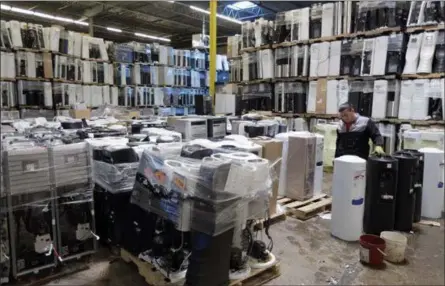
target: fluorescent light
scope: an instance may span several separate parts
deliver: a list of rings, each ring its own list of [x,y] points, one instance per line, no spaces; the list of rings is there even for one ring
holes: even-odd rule
[[[25,14],[33,15],[34,13],[34,11],[24,9],[13,7],[11,7],[11,11],[20,13]]]
[[[15,7],[12,7],[7,5],[1,4],[1,10],[6,10],[18,13],[36,16],[37,17],[43,18],[60,21],[63,22],[72,23],[85,26],[88,26],[89,24],[85,22],[80,21],[76,21],[72,19],[68,18],[55,16],[43,13],[37,12],[31,11],[33,10],[28,10]]]
[[[0,6],[1,10],[11,10],[11,6],[6,5],[2,4]]]
[[[89,23],[84,22],[80,21],[74,21],[75,24],[77,24],[85,26],[89,26]]]
[[[174,3],[176,1],[167,1],[170,3]]]
[[[37,16],[43,18],[51,19],[55,19],[55,17],[51,15],[43,13],[38,12],[34,12],[34,16]]]
[[[134,35],[140,37],[149,38],[151,39],[163,41],[170,42],[171,40],[167,38],[153,36],[140,33],[134,33]]]
[[[189,7],[193,10],[195,10],[206,14],[210,14],[211,13],[207,10],[205,10],[201,8],[194,6],[190,5]]]
[[[228,21],[239,24],[242,24],[242,22],[233,18],[225,16],[220,14],[216,14],[217,17],[225,20]],[[190,5],[189,7],[193,10],[210,15],[210,11],[194,6]]]
[[[123,31],[121,29],[113,28],[109,27],[105,28],[110,31],[121,33]]]

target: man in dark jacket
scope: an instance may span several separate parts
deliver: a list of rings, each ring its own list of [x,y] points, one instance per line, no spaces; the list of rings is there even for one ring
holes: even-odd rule
[[[368,157],[370,152],[369,139],[371,139],[375,147],[374,152],[378,154],[384,154],[383,146],[384,142],[379,130],[375,123],[370,118],[363,116],[361,116],[355,112],[353,106],[349,103],[345,103],[339,106],[339,115],[341,120],[337,132],[336,149],[335,156],[336,158],[344,155],[355,155],[366,160]]]

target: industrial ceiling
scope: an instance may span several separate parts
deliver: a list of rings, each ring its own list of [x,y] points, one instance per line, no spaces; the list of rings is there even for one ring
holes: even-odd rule
[[[208,15],[209,1],[203,1],[8,1],[2,1],[1,20],[16,20],[43,24],[48,26],[55,24],[63,26],[70,30],[88,33],[91,25],[95,36],[118,42],[135,41],[152,41],[152,39],[138,37],[133,33],[140,33],[146,35],[171,39],[171,46],[182,48],[191,48],[191,34],[202,33],[204,19],[205,23],[204,28],[208,32]],[[240,9],[235,4],[240,1],[218,1],[218,14],[222,16],[218,18],[218,45],[225,45],[227,36],[241,33],[240,21],[250,21],[260,17],[274,19],[277,12],[295,9],[310,5],[311,1],[245,1],[250,8]],[[224,17],[231,17],[227,21]]]

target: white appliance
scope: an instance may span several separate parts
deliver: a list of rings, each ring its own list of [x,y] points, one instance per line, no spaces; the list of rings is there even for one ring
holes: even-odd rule
[[[374,50],[372,64],[373,62],[372,69],[372,75],[385,75],[386,63],[387,59],[388,41],[389,37],[387,36],[382,36],[375,38],[374,45]]]
[[[334,167],[332,191],[331,231],[332,235],[346,241],[358,241],[362,234],[366,178],[366,160],[355,156],[347,155],[334,159]]]
[[[401,85],[400,98],[399,103],[398,114],[398,118],[401,119],[410,119],[411,115],[411,108],[412,100],[414,92],[414,82],[411,80],[404,80]]]
[[[386,80],[377,80],[375,81],[374,82],[373,97],[372,108],[372,118],[385,118],[386,116],[387,105],[388,95],[388,81]]]
[[[307,101],[307,113],[315,113],[316,111],[316,105],[317,87],[317,81],[313,81],[309,82],[309,89]]]
[[[221,138],[227,135],[227,125],[226,121],[227,121],[225,117],[207,117],[207,121],[208,135],[209,138]]]
[[[182,139],[185,141],[189,141],[195,139],[203,138],[207,138],[207,118],[182,118],[176,120],[174,130],[182,134]]]
[[[338,81],[336,80],[330,80],[328,82],[327,80],[327,85],[326,106],[326,114],[337,114],[338,110],[338,105],[344,102],[339,102],[338,97]]]
[[[442,217],[442,211],[444,204],[444,151],[434,148],[423,148],[418,151],[424,154],[424,162],[423,185],[421,216],[424,217],[434,219],[438,219]]]
[[[155,143],[157,142],[159,138],[166,137],[170,137],[176,142],[180,142],[182,141],[182,137],[181,133],[175,131],[167,130],[162,128],[152,127],[147,127],[149,128],[144,128],[141,130],[141,134],[145,134],[149,136],[150,142],[154,142]]]
[[[316,138],[315,166],[314,183],[314,195],[318,195],[322,193],[323,189],[323,160],[324,140],[324,136],[323,136],[319,134],[314,134]]]
[[[328,75],[331,76],[338,76],[340,72],[340,68],[341,48],[341,41],[334,41],[330,43],[329,62],[329,68]]]
[[[262,149],[263,149],[262,145],[254,143],[246,138],[246,140],[235,140],[228,138],[225,140],[219,141],[214,143],[215,148],[218,148],[230,150],[236,150],[241,152],[245,152],[252,153],[260,157],[262,157]]]
[[[317,71],[317,76],[319,77],[323,77],[327,76],[329,71],[330,57],[330,42],[323,42],[319,44],[318,62]]]
[[[327,3],[322,5],[322,26],[321,37],[328,37],[333,35],[334,25],[334,21],[335,17],[334,12],[334,3]]]
[[[438,36],[438,31],[434,31],[430,32],[425,32],[423,38],[422,45],[420,50],[420,54],[419,63],[417,69],[417,73],[431,73],[432,69],[433,57],[434,59],[436,45]]]
[[[425,130],[420,129],[408,129],[402,132],[402,137],[403,149],[410,149],[431,148],[435,148],[439,149],[444,150],[444,133],[445,133],[443,129],[436,129],[430,128]]]
[[[424,79],[415,79],[413,82],[414,86],[413,95],[412,93],[411,110],[410,119],[417,120],[425,120],[428,115],[428,107],[429,99],[425,95],[426,87],[427,89],[430,80]]]
[[[405,64],[403,72],[403,74],[414,74],[416,73],[419,60],[420,52],[422,44],[423,36],[423,34],[411,34],[409,40],[405,57]]]
[[[324,136],[324,143],[323,162],[324,166],[332,166],[334,158],[336,148],[336,144],[337,132],[338,124],[334,123],[321,123],[321,118],[318,123],[313,126],[313,132]]]
[[[310,59],[309,76],[312,77],[316,77],[319,75],[317,74],[318,70],[319,56],[320,44],[316,43],[310,46]]]
[[[368,76],[372,75],[373,60],[374,50],[374,38],[370,38],[372,39],[364,39],[363,46],[362,55],[362,59],[360,75],[364,76]]]

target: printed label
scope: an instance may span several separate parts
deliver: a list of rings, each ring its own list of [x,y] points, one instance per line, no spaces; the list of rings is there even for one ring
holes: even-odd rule
[[[185,177],[180,175],[176,173],[173,176],[173,184],[172,189],[174,189],[180,191],[185,191],[186,187],[186,179]]]
[[[369,249],[365,248],[362,246],[360,246],[360,261],[367,263],[371,262],[370,261],[369,259],[370,253]]]

